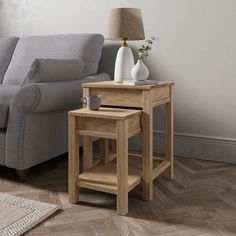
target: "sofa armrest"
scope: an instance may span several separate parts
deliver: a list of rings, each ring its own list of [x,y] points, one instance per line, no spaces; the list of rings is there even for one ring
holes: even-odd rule
[[[56,122],[52,129],[56,127],[55,135],[60,133],[66,140],[67,115],[67,111],[79,107],[82,94],[81,84],[87,82],[105,81],[111,78],[106,74],[98,74],[93,76],[85,77],[75,81],[63,82],[41,83],[30,84],[20,88],[11,102],[6,134],[6,150],[5,165],[12,168],[19,169],[26,169],[37,163],[39,163],[38,160],[44,160],[45,154],[44,145],[50,150],[48,146],[47,141],[37,143],[35,139],[40,140],[44,139],[48,140],[46,136],[50,126],[50,122]],[[52,148],[51,153],[52,157],[57,149],[57,148]],[[58,141],[65,139],[62,138]],[[55,145],[54,141],[51,142]]]
[[[80,98],[82,97],[82,93],[81,84],[86,82],[90,82],[101,81],[109,80],[110,77],[105,73],[101,73],[96,75],[82,78],[78,80],[72,81],[62,82],[40,83],[34,83],[23,86],[17,93],[12,102],[10,108],[10,115],[12,110],[17,110],[20,112],[32,113],[41,112],[45,112],[59,110],[64,110],[76,107],[79,107],[80,103]]]

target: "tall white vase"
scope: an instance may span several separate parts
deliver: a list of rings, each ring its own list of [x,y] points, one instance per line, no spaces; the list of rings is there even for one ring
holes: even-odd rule
[[[135,65],[132,69],[131,71],[131,75],[132,79],[134,79],[136,81],[143,81],[147,79],[149,75],[149,70],[145,64],[144,64],[142,60],[139,59]]]

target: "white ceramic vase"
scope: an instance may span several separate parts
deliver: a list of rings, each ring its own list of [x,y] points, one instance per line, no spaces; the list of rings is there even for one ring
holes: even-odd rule
[[[134,79],[136,81],[143,81],[147,79],[149,75],[149,70],[145,64],[144,64],[142,60],[139,59],[132,69],[131,71],[131,75],[132,79]]]

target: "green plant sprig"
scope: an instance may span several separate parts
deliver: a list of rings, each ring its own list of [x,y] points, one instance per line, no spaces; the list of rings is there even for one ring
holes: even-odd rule
[[[150,39],[145,40],[145,43],[141,45],[141,46],[138,50],[138,59],[142,60],[143,59],[148,57],[154,43],[154,42],[158,40],[158,38],[153,36],[151,37],[150,38]]]

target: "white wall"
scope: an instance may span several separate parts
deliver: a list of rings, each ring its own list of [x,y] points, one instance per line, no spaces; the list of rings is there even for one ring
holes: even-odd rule
[[[152,79],[161,80],[172,80],[176,82],[175,93],[175,131],[176,153],[178,154],[203,158],[236,162],[236,0],[118,0],[0,0],[0,35],[17,35],[22,36],[36,34],[72,33],[85,32],[100,32],[105,34],[106,16],[107,10],[112,7],[137,7],[142,9],[145,27],[146,36],[158,35],[159,40],[146,62],[150,69]],[[110,73],[113,69],[115,50],[111,48],[109,43],[105,49],[101,67]],[[156,130],[162,130],[163,117],[162,110],[155,115],[161,124],[155,127],[155,138],[160,138],[160,144],[164,135]],[[129,44],[135,49],[139,42]]]

